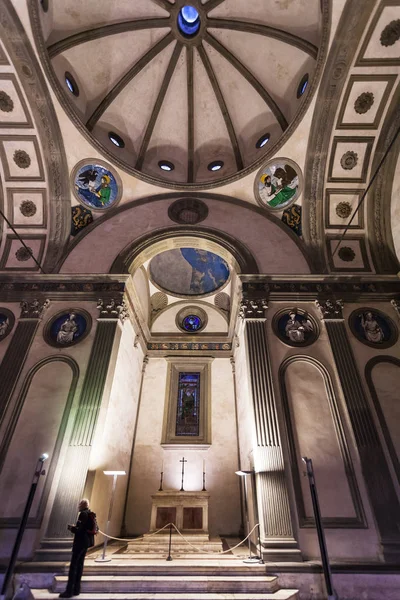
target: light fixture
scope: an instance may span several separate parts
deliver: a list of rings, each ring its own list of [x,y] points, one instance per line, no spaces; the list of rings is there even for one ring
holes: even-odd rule
[[[270,138],[270,133],[266,133],[260,137],[257,141],[256,144],[256,148],[260,149],[261,148],[263,147],[269,142]]]
[[[113,471],[109,470],[111,471],[103,471],[104,474],[107,475],[117,476],[122,475],[126,475],[126,471]]]
[[[70,72],[66,71],[64,76],[65,78],[65,82],[70,92],[77,97],[79,96],[79,89],[77,84],[74,78]]]
[[[174,164],[168,161],[163,160],[158,162],[158,165],[160,169],[166,172],[170,172],[174,170]]]
[[[197,34],[200,28],[200,16],[198,10],[194,6],[190,5],[184,5],[179,11],[177,20],[178,28],[181,34],[185,37],[190,38]]]
[[[44,453],[40,456],[39,460],[43,462],[47,460],[49,457],[48,453]]]
[[[125,147],[125,143],[122,137],[117,134],[117,133],[110,131],[108,134],[108,136],[110,140],[113,144],[119,148],[123,148]]]
[[[208,167],[207,167],[209,171],[215,172],[220,170],[224,166],[224,162],[222,161],[214,161],[210,163],[209,163]]]
[[[105,530],[104,537],[104,542],[102,556],[95,559],[95,562],[110,562],[111,558],[106,556],[106,551],[108,540],[108,532],[111,519],[113,505],[115,492],[117,481],[118,476],[126,475],[126,471],[122,470],[104,470],[103,474],[108,476],[109,475],[113,476],[113,482],[110,501],[109,507],[108,518]]]
[[[297,98],[300,98],[305,92],[309,82],[309,75],[307,72],[302,78],[297,89]]]
[[[247,476],[255,476],[255,470],[239,470],[234,473],[243,478],[244,486],[244,500],[245,516],[247,524],[248,546],[249,554],[248,558],[243,560],[244,563],[253,564],[261,564],[264,562],[262,558],[261,549],[261,540],[260,543],[260,556],[253,556],[251,550],[250,527],[250,522],[248,504],[248,499]],[[254,486],[255,484],[255,478],[254,480]]]

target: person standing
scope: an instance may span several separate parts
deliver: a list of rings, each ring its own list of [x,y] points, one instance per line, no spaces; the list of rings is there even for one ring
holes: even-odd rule
[[[68,525],[68,530],[74,534],[74,539],[67,586],[65,591],[58,596],[61,598],[70,598],[80,594],[80,587],[86,553],[89,547],[94,546],[95,515],[89,510],[89,501],[83,498],[79,503],[79,515],[76,525]]]

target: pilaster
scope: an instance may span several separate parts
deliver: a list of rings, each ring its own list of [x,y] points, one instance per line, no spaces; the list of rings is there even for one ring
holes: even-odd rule
[[[128,315],[123,301],[112,299],[99,299],[97,305],[100,313],[87,368],[83,383],[78,407],[69,444],[67,451],[46,534],[47,544],[51,540],[66,538],[66,524],[74,522],[77,512],[77,506],[84,492],[87,476],[91,449],[105,389],[111,355],[113,350],[114,340],[119,321],[123,321]]]
[[[277,412],[267,340],[266,324],[267,298],[260,298],[256,300],[246,300],[242,302],[240,314],[245,321],[245,336],[257,445],[253,450],[256,481],[258,513],[260,525],[264,559],[276,561],[297,561],[302,559],[293,531],[289,500],[279,428]]]
[[[20,304],[21,310],[20,318],[15,331],[0,366],[0,425],[4,418],[10,402],[11,398],[35,336],[37,328],[45,310],[50,304],[49,300],[41,300],[35,299],[31,301],[22,300]]]
[[[342,301],[328,299],[316,303],[321,312],[322,319],[325,323],[342,387],[347,408],[360,458],[362,470],[381,543],[385,560],[389,562],[400,560],[400,504],[394,486],[391,475],[369,404],[363,388],[362,382],[344,323]]]

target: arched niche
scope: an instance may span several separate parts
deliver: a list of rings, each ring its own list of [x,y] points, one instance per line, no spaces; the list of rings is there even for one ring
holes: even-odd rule
[[[368,387],[371,394],[375,409],[387,447],[389,451],[393,466],[400,484],[400,404],[399,393],[400,371],[400,360],[391,356],[379,356],[372,359],[366,364],[365,371],[365,375]]]
[[[28,527],[40,528],[59,457],[75,392],[79,374],[79,367],[73,359],[67,356],[58,355],[45,358],[32,367],[26,376],[11,415],[7,430],[0,447],[0,489],[8,489],[8,494],[2,498],[0,510],[0,523],[2,527],[17,527],[25,505],[37,459],[44,451],[50,455],[46,465],[46,477],[40,479],[28,522]]]
[[[337,399],[330,375],[324,365],[312,357],[300,355],[294,355],[285,360],[280,367],[279,375],[292,475],[300,527],[315,527],[309,487],[307,478],[303,477],[304,467],[301,457],[306,456],[313,460],[324,527],[335,528],[365,528],[366,524],[363,508],[347,441],[343,427]]]
[[[168,207],[181,196],[177,194],[164,194],[131,202],[110,211],[91,225],[72,243],[68,254],[58,269],[63,273],[90,273],[127,272],[135,255],[154,243],[156,239],[177,237],[189,235],[214,241],[231,253],[239,263],[243,262],[242,273],[297,274],[309,274],[311,269],[303,243],[291,230],[277,219],[269,215],[266,210],[226,196],[199,193],[194,197],[201,198],[207,205],[209,215],[201,222],[201,226],[188,226],[172,227],[173,223],[168,215]]]

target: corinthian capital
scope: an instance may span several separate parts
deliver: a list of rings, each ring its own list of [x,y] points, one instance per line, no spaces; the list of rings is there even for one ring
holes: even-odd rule
[[[124,299],[116,299],[112,298],[106,300],[100,299],[98,300],[97,307],[100,312],[99,319],[118,319],[123,322],[129,317],[129,313],[127,305]]]
[[[246,319],[262,319],[266,318],[266,311],[268,308],[268,304],[266,298],[261,299],[249,300],[242,300],[239,314],[241,318]]]
[[[320,311],[321,315],[321,318],[326,320],[328,319],[343,320],[343,308],[344,304],[342,300],[331,299],[327,299],[323,301],[316,301],[316,305]]]
[[[21,312],[20,317],[22,319],[26,318],[27,319],[39,319],[42,315],[45,310],[50,304],[50,300],[46,299],[42,300],[35,299],[31,301],[22,300],[20,303]]]

